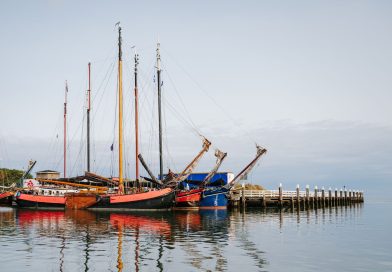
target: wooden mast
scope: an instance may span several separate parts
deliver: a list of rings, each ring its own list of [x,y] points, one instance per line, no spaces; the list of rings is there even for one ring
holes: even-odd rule
[[[138,54],[135,53],[134,62],[135,60],[135,67],[134,72],[135,80],[134,85],[135,107],[135,146],[136,144],[135,151],[135,169],[136,181],[138,188],[139,186],[139,162],[138,158],[139,152],[139,140],[138,123],[139,119],[138,114],[138,93],[137,74],[138,58]]]
[[[89,61],[88,66],[88,82],[87,101],[87,172],[90,172],[90,119],[91,101],[91,64]]]
[[[239,180],[241,180],[244,176],[248,174],[256,164],[260,157],[267,152],[267,149],[264,148],[259,146],[256,144],[257,153],[255,158],[238,174],[237,175],[233,180],[226,185],[227,186],[230,188]]]
[[[64,138],[63,145],[64,151],[63,168],[63,177],[66,178],[66,158],[67,158],[66,154],[67,148],[66,149],[67,139],[66,135],[67,133],[67,101],[68,85],[66,80],[65,85],[65,92],[64,109]]]
[[[123,103],[122,82],[122,52],[121,47],[122,43],[121,34],[121,28],[118,23],[118,35],[119,33],[118,42],[119,51],[118,58],[118,70],[119,102],[119,182],[118,193],[120,194],[124,194],[123,177],[123,123]]]
[[[157,77],[158,97],[158,111],[159,131],[159,152],[160,170],[159,174],[160,174],[159,178],[163,181],[163,167],[162,148],[162,131],[161,112],[161,73],[160,60],[161,62],[160,55],[160,43],[157,43],[156,55],[157,59],[157,67],[156,65],[157,71]]]

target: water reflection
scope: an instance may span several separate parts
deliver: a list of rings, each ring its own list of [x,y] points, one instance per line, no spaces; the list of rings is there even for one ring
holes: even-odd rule
[[[219,271],[234,270],[240,261],[247,263],[243,269],[249,268],[268,271],[269,263],[264,243],[267,239],[263,234],[268,226],[273,226],[280,234],[295,226],[299,228],[304,225],[331,224],[340,224],[348,220],[353,220],[361,216],[362,204],[357,204],[349,207],[333,207],[315,210],[311,209],[289,209],[283,210],[263,209],[232,210],[234,211],[217,210],[134,213],[103,213],[87,211],[47,211],[4,209],[0,207],[0,248],[8,246],[11,253],[1,254],[11,259],[5,262],[5,268],[10,268],[20,260],[29,260],[29,264],[19,263],[22,270],[41,267],[45,270],[74,271],[98,271],[102,270],[129,271],[167,271],[171,270],[202,271]],[[41,256],[47,257],[44,261],[38,261]]]

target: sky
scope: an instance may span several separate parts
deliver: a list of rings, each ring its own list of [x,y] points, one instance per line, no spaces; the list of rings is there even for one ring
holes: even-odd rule
[[[123,32],[124,62],[126,172],[129,177],[134,177],[133,85],[133,56],[136,50],[140,57],[139,75],[140,85],[141,151],[154,171],[158,172],[155,61],[157,41],[161,43],[164,119],[164,168],[179,171],[201,150],[200,134],[212,141],[214,147],[229,153],[220,170],[237,173],[255,156],[255,142],[269,150],[249,177],[249,182],[275,189],[281,182],[286,189],[294,189],[296,184],[337,188],[346,187],[365,190],[374,198],[379,194],[388,197],[385,189],[392,189],[392,106],[392,70],[391,1],[82,1],[0,1],[0,17],[0,167],[24,169],[30,158],[38,161],[35,171],[47,169],[62,171],[62,119],[65,80],[69,83],[68,104],[68,175],[82,174],[85,168],[85,92],[87,88],[87,62],[92,64],[92,138],[93,171],[106,175],[116,175],[116,153],[110,151],[110,144],[116,145],[116,76],[117,32],[115,25],[120,20]],[[209,171],[214,165],[213,151],[205,155],[196,171]]]

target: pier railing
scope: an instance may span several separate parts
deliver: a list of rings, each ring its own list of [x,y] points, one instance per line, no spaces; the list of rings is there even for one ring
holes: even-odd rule
[[[308,185],[305,191],[301,191],[298,185],[295,191],[284,191],[280,185],[278,190],[247,190],[244,188],[234,189],[230,191],[230,202],[232,206],[244,205],[245,206],[251,204],[251,205],[272,206],[285,206],[289,205],[294,206],[294,205],[301,206],[330,206],[345,205],[353,203],[360,203],[364,202],[364,198],[363,191],[356,190],[338,189],[333,190],[330,188],[326,191],[323,186],[322,190],[316,187],[311,191]]]

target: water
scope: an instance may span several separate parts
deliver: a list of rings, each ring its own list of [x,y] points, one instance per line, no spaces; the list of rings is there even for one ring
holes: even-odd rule
[[[258,209],[249,209],[245,212],[235,211],[166,212],[121,214],[117,213],[100,213],[85,211],[38,211],[20,210],[4,207],[0,208],[0,271],[252,271],[392,271],[392,218],[391,213],[392,203],[366,203],[352,206],[303,211],[262,211]]]

